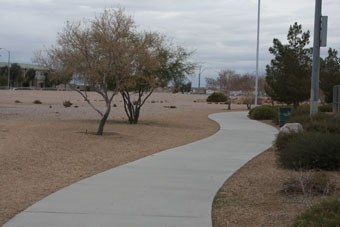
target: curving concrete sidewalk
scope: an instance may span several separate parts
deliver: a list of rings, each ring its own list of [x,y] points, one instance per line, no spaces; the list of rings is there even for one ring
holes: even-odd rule
[[[219,123],[221,128],[215,135],[187,145],[164,151],[136,161],[104,172],[78,182],[55,193],[36,203],[7,222],[4,227],[35,227],[90,226],[145,227],[207,227],[212,226],[211,217],[211,205],[217,191],[232,174],[248,161],[271,146],[277,130],[271,126],[248,119],[246,112],[229,112],[210,115],[209,117]]]

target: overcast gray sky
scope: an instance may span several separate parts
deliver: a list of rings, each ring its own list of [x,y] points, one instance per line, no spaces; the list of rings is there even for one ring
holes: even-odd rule
[[[174,42],[191,50],[196,50],[195,61],[202,62],[207,69],[203,72],[203,77],[215,77],[220,69],[232,69],[240,73],[255,73],[257,14],[257,0],[142,0],[50,0],[1,0],[0,15],[0,47],[11,49],[11,62],[30,63],[34,51],[50,46],[55,43],[56,35],[62,28],[66,20],[77,20],[92,17],[106,8],[119,5],[125,8],[127,13],[132,15],[140,29],[145,29],[158,31],[172,38]],[[304,30],[310,30],[313,38],[314,9],[315,5],[315,0],[261,0],[261,26],[260,49],[260,72],[265,73],[265,67],[272,58],[268,51],[274,37],[284,42],[289,26],[296,21],[303,25]],[[328,46],[340,50],[340,0],[323,0],[323,15],[329,16],[328,37]],[[7,53],[1,49],[0,61],[7,61]],[[192,77],[193,86],[197,86],[197,77]],[[322,55],[326,54],[328,48],[322,48]]]

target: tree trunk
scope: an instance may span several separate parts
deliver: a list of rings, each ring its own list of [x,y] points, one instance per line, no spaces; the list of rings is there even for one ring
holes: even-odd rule
[[[124,104],[127,106],[126,110],[128,111],[126,111],[128,118],[128,120],[130,124],[134,124],[134,109],[133,105],[129,100],[128,102]]]
[[[140,89],[138,93],[139,95],[138,99],[135,104],[135,102],[131,102],[129,91],[125,90],[120,92],[122,96],[124,104],[124,109],[128,118],[128,122],[131,124],[138,124],[140,114],[140,110],[142,106],[143,106],[145,102],[150,96],[153,92],[153,90],[152,88],[143,100],[142,98],[144,91]]]
[[[128,116],[130,125],[131,124],[137,124],[139,119],[140,107],[134,107],[133,104],[126,104],[129,105],[129,108],[127,108],[129,113]]]
[[[104,126],[106,122],[110,112],[111,108],[110,104],[109,103],[107,109],[100,122],[99,125],[97,133],[97,135],[101,135],[100,136],[103,134]]]
[[[293,105],[294,109],[297,109],[299,105],[299,103],[298,102],[294,102]]]
[[[137,124],[139,119],[140,107],[137,107],[136,105],[135,114],[134,115],[133,124]]]

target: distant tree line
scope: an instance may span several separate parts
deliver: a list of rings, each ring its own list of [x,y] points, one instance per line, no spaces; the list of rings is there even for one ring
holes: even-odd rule
[[[25,79],[21,68],[19,64],[13,63],[15,64],[11,64],[10,71],[10,81],[15,85],[13,86],[17,86],[20,84],[25,81]],[[8,84],[8,66],[4,66],[0,68],[0,86],[7,86]]]
[[[206,82],[206,87],[208,88],[212,88],[217,89],[224,92],[228,94],[233,91],[239,91],[243,93],[243,94],[247,94],[254,93],[255,89],[256,77],[253,75],[247,73],[242,75],[237,73],[233,70],[223,70],[218,73],[218,76],[215,78],[205,78]],[[259,77],[258,80],[258,91],[259,93],[264,92],[264,87],[265,81],[264,77]]]

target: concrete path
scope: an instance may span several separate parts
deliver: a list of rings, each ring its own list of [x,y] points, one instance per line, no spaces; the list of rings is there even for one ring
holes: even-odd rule
[[[194,143],[168,150],[107,171],[78,182],[59,191],[38,202],[16,216],[4,225],[4,227],[47,227],[84,226],[95,227],[103,226],[118,227],[212,227],[211,216],[211,210],[212,202],[217,191],[232,174],[248,161],[271,146],[277,130],[271,126],[247,119],[247,112],[232,112],[209,115],[209,117],[219,123],[221,128],[215,135]]]

